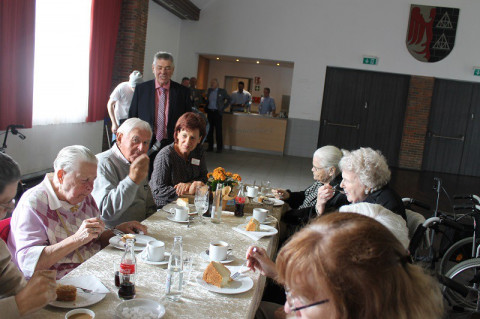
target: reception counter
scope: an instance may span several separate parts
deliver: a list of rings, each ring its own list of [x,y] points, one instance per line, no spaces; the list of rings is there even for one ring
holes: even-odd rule
[[[225,146],[246,148],[283,153],[284,151],[287,123],[287,119],[270,117],[257,114],[237,113],[224,113],[223,118],[223,142]]]

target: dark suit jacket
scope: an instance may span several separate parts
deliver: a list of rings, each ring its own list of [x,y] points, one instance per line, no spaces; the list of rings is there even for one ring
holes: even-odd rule
[[[218,87],[216,105],[217,109],[220,113],[224,113],[222,111],[230,105],[231,98],[228,94],[226,90]],[[208,109],[209,99],[210,94],[213,89],[209,88],[207,92],[206,103],[207,104],[206,108]]]
[[[155,80],[151,80],[137,85],[135,89],[131,105],[129,111],[129,118],[137,117],[149,123],[154,130],[155,112]],[[171,80],[169,94],[169,105],[167,127],[167,140],[164,144],[168,144],[173,142],[173,136],[176,123],[180,116],[187,112],[192,112],[192,104],[189,95],[190,94],[189,89]],[[152,138],[153,143],[156,138]]]

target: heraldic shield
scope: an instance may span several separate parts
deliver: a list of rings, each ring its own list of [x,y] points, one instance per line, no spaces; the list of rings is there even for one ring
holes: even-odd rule
[[[406,43],[407,48],[411,55],[421,62],[436,62],[441,60],[448,56],[454,47],[459,14],[460,9],[456,8],[437,7],[412,4],[410,10],[410,16],[407,34]]]

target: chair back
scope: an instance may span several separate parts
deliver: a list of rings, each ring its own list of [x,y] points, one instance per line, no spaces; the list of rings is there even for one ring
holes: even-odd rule
[[[0,237],[6,244],[10,231],[10,224],[11,218],[12,217],[1,220],[0,221]]]

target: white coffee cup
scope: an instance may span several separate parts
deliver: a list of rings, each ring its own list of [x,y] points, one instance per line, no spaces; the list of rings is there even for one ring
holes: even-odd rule
[[[209,250],[209,258],[211,261],[215,261],[219,262],[225,260],[227,257],[229,249],[229,245],[227,242],[223,241],[214,241],[210,243]]]
[[[267,209],[259,208],[254,208],[253,211],[253,217],[261,223],[265,221],[267,216],[268,211],[269,212]]]
[[[247,195],[248,197],[252,197],[252,198],[257,196],[258,194],[259,189],[258,186],[249,186],[245,187],[247,188]]]
[[[173,215],[174,213],[174,219],[177,221],[185,221],[188,219],[188,215],[189,211],[186,207],[174,207],[173,209],[172,207],[170,211]]]
[[[146,251],[147,255],[148,256],[146,256],[149,261],[159,262],[164,260],[165,248],[165,243],[161,241],[153,240],[147,243]]]
[[[84,314],[88,315],[93,319],[95,318],[95,314],[92,310],[83,308],[79,308],[70,311],[66,313],[65,318],[66,319],[70,319],[73,315],[78,314]]]

